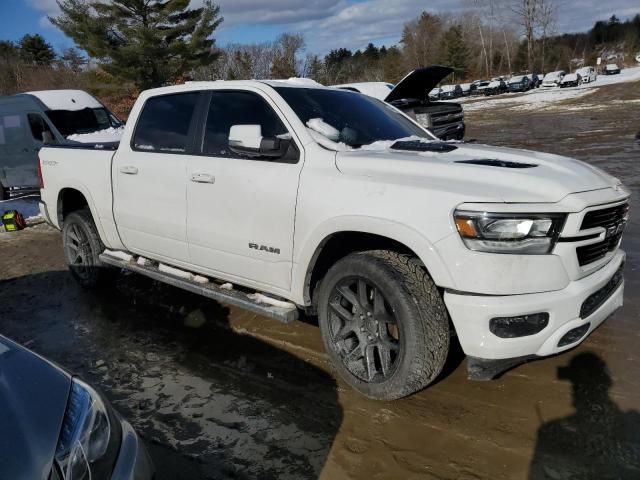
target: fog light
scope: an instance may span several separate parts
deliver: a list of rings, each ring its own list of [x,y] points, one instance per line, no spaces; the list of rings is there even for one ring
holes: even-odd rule
[[[558,347],[566,346],[576,342],[582,338],[588,331],[590,327],[590,323],[581,326],[573,329],[566,333],[560,340],[558,344]]]
[[[548,324],[549,318],[549,314],[545,312],[538,313],[513,317],[499,317],[491,319],[489,323],[489,329],[495,335],[501,338],[514,338],[528,336],[536,334],[543,330]]]

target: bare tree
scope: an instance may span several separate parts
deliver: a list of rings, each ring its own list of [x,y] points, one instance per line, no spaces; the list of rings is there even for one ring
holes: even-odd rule
[[[539,0],[538,24],[539,26],[541,38],[541,72],[545,73],[546,47],[546,42],[549,37],[555,34],[556,30],[557,6],[554,0]]]
[[[527,63],[529,71],[533,71],[533,51],[535,39],[535,31],[539,13],[540,4],[542,0],[514,0],[511,9],[516,17],[516,21],[523,27],[523,33],[527,43]]]

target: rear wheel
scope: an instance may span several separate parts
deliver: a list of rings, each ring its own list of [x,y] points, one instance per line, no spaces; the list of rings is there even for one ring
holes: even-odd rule
[[[434,283],[416,258],[389,251],[372,251],[352,254],[339,261],[330,269],[321,285],[319,295],[319,323],[327,352],[338,372],[352,387],[370,398],[385,400],[397,399],[411,394],[427,386],[439,375],[447,358],[449,347],[449,321],[445,305]]]
[[[0,201],[5,200],[7,200],[9,197],[9,192],[0,182]]]
[[[104,251],[105,247],[101,241],[89,210],[83,209],[70,214],[65,218],[62,231],[64,252],[68,266],[72,275],[80,285],[86,288],[93,288],[100,285],[113,271],[99,260],[99,255]]]

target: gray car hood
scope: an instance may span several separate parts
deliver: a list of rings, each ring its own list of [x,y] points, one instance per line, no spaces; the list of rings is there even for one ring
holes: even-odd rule
[[[46,480],[49,476],[66,407],[71,384],[71,377],[62,370],[30,351],[0,335],[0,479],[23,480]]]

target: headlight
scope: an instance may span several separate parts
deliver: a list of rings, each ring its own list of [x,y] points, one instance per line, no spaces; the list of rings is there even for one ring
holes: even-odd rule
[[[518,254],[547,254],[553,249],[563,226],[566,216],[562,214],[502,214],[481,212],[455,211],[455,223],[465,245],[472,250],[493,253]]]
[[[66,480],[89,480],[93,477],[105,478],[110,477],[110,468],[113,460],[110,455],[118,449],[117,438],[112,438],[112,422],[109,408],[94,389],[85,383],[74,378],[56,451],[56,460]],[[104,471],[109,471],[108,475],[103,475]]]

